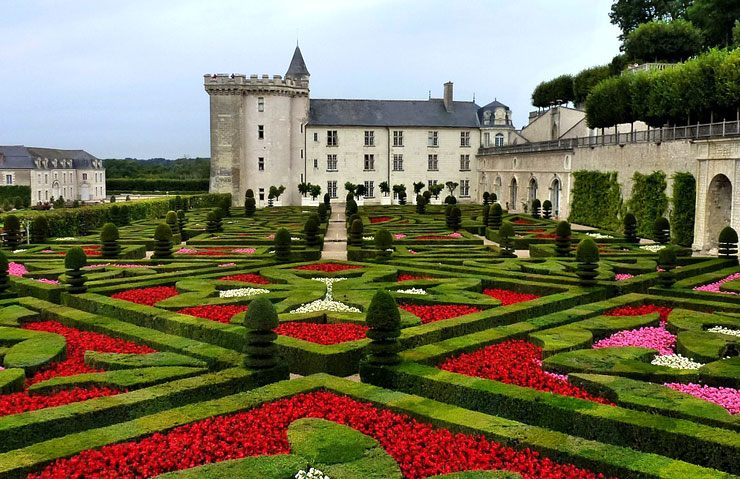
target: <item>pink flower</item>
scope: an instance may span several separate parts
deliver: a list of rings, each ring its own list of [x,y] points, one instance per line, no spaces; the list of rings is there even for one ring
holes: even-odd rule
[[[395,239],[401,239],[406,237],[406,235],[404,234],[394,234]]]
[[[666,383],[665,386],[673,389],[719,405],[727,409],[730,414],[736,414],[740,413],[740,390],[732,388],[706,386],[692,383],[687,384],[673,383]]]
[[[195,254],[197,251],[195,249],[185,248],[180,248],[180,249],[174,252],[174,254]]]
[[[456,238],[461,238],[462,236],[463,235],[457,232],[455,232],[448,235],[448,236]]]
[[[271,234],[267,236],[265,237],[269,239],[274,239],[275,237],[275,235],[273,234]]]
[[[720,280],[716,282],[696,287],[692,289],[696,291],[711,292],[727,294],[736,294],[738,293],[727,291],[721,291],[720,286],[727,282],[740,278],[740,273],[735,273]]]
[[[417,252],[411,249],[408,250],[409,254],[410,254],[414,255],[418,253]]]
[[[9,262],[9,273],[12,277],[13,276],[21,277],[28,272],[23,264],[13,262]]]
[[[227,267],[234,266],[237,264],[233,262],[230,263],[227,263],[219,264],[218,267]]]
[[[617,281],[621,281],[633,278],[635,276],[631,274],[622,273],[620,274],[616,274],[615,276],[615,280]]]
[[[620,331],[607,338],[600,340],[593,345],[593,349],[613,347],[623,347],[627,346],[634,347],[652,348],[658,351],[660,355],[664,355],[673,354],[676,341],[676,336],[672,334],[663,327],[644,327],[639,329]]]
[[[49,284],[59,285],[61,281],[49,279],[43,278],[39,278],[35,280],[38,282]]]
[[[239,248],[231,250],[233,253],[252,254],[256,252],[256,249],[254,248]]]

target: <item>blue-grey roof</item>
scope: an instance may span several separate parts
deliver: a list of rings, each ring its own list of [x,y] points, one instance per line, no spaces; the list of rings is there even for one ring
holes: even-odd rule
[[[310,76],[309,72],[306,65],[299,47],[296,46],[291,62],[285,76],[292,78],[298,78],[304,76]]]
[[[73,160],[73,168],[82,169],[94,168],[92,161],[98,159],[83,150],[65,150],[45,148],[27,147],[20,145],[13,145],[11,146],[0,146],[0,167],[11,169],[32,169],[37,168],[33,161],[38,158],[52,160]],[[47,163],[47,168],[55,168],[51,163]],[[62,164],[57,167],[61,168]]]
[[[498,107],[502,107],[506,109],[507,110],[509,110],[509,107],[500,102],[496,100],[495,100],[482,107],[481,106],[481,110],[490,109],[494,109]]]
[[[442,99],[418,100],[359,100],[337,99],[310,99],[309,125],[324,126],[374,126],[475,127],[479,127],[478,111],[479,107],[474,102],[454,101],[452,111],[447,113]]]

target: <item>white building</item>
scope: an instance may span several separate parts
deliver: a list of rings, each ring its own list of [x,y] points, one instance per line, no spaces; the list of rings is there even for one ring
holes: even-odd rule
[[[413,183],[422,182],[428,185],[452,181],[460,184],[454,194],[462,201],[478,201],[478,178],[476,156],[479,146],[508,145],[515,136],[509,108],[496,101],[482,108],[471,101],[454,101],[452,82],[445,83],[443,97],[424,100],[379,100],[309,99],[309,74],[300,50],[297,46],[284,80],[281,76],[205,75],[205,89],[210,94],[211,114],[211,192],[232,193],[235,204],[243,204],[246,189],[252,189],[259,202],[265,203],[270,186],[285,185],[283,204],[298,204],[301,200],[297,187],[303,182],[321,186],[322,191],[342,200],[345,196],[344,183],[349,182],[366,186],[366,204],[381,203],[380,183],[405,185],[409,199],[413,199]]]
[[[62,197],[66,200],[97,201],[105,199],[105,172],[102,161],[82,150],[64,150],[18,146],[0,146],[0,186],[15,185],[29,186],[31,191],[31,204],[44,203]]]

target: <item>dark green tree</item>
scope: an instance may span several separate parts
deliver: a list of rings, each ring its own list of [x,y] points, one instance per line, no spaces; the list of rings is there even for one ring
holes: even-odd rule
[[[65,281],[68,286],[67,291],[72,294],[79,294],[87,292],[85,284],[87,278],[81,269],[87,264],[87,256],[81,247],[72,247],[67,252],[65,256],[65,274],[66,278]]]
[[[9,262],[4,252],[0,251],[0,298],[4,298],[9,296],[10,281],[9,268]]]
[[[121,226],[124,226],[130,224],[131,207],[125,204],[120,206],[119,217],[119,222]]]
[[[172,231],[166,223],[160,223],[155,230],[154,237],[155,243],[153,255],[152,257],[156,259],[171,259],[173,256],[172,246],[173,248],[173,238]]]
[[[532,104],[537,107],[547,107],[554,103],[566,103],[574,101],[573,80],[573,75],[562,75],[551,80],[540,83],[533,92],[532,97]]]
[[[502,221],[502,209],[500,203],[495,203],[491,206],[488,218],[488,227],[497,230],[501,227]]]
[[[484,226],[488,225],[489,216],[491,207],[487,204],[484,204],[481,209],[481,221]]]
[[[323,202],[325,205],[328,211],[331,211],[331,196],[329,193],[325,193],[323,197]]]
[[[672,246],[668,246],[658,251],[658,265],[659,271],[658,275],[662,286],[669,289],[675,282],[675,274],[673,270],[676,268],[677,259],[676,256],[676,247]]]
[[[103,258],[110,259],[118,258],[121,252],[121,248],[118,242],[119,240],[119,231],[115,224],[111,223],[105,223],[102,228],[100,235],[101,251],[101,255]]]
[[[307,220],[304,226],[304,231],[305,239],[307,246],[313,247],[319,245],[320,241],[319,234],[319,219],[317,214],[311,214]]]
[[[8,248],[12,250],[17,249],[20,243],[21,231],[21,227],[19,218],[15,215],[12,214],[5,217],[4,225],[4,229],[6,234],[5,239],[5,243]]]
[[[364,228],[363,223],[361,219],[356,219],[351,222],[350,231],[349,244],[352,246],[362,246]]]
[[[670,217],[670,222],[672,226],[673,243],[686,247],[691,247],[694,239],[695,208],[696,200],[696,180],[692,173],[685,172],[678,172],[673,175],[672,207]]]
[[[635,216],[631,213],[627,213],[623,219],[623,229],[625,240],[629,243],[635,244],[639,242],[639,239],[637,233],[637,222]]]
[[[460,207],[454,206],[453,207],[450,213],[449,218],[450,227],[453,231],[457,232],[461,227],[462,219]]]
[[[740,3],[735,0],[694,0],[689,7],[687,13],[687,17],[695,25],[701,29],[705,39],[705,45],[708,47],[727,47],[733,45],[733,29],[740,19]]]
[[[680,19],[669,22],[659,21],[650,22],[640,25],[628,35],[624,43],[625,52],[629,59],[636,62],[663,62],[676,63],[687,59],[697,54],[702,50],[703,38],[701,31],[689,22]]]
[[[287,229],[280,228],[275,235],[274,242],[275,257],[278,262],[285,263],[290,261],[292,257],[291,248],[291,244],[292,240],[290,234]]]
[[[499,228],[498,232],[500,239],[500,245],[502,248],[501,252],[501,256],[505,258],[515,258],[516,256],[513,245],[513,241],[512,239],[515,233],[513,225],[508,221],[504,221]]]
[[[392,248],[393,237],[389,231],[384,228],[379,228],[374,235],[374,240],[376,248],[376,258],[380,261],[385,261],[389,259],[393,252]]]
[[[213,234],[218,232],[218,223],[219,223],[217,215],[214,211],[209,211],[206,216],[206,232]]]
[[[222,211],[222,217],[230,217],[230,208],[232,204],[232,198],[231,194],[227,194],[225,195],[224,195],[220,202],[219,206]]]
[[[31,242],[35,244],[42,244],[47,242],[49,235],[49,225],[46,216],[36,216],[32,222],[30,236],[31,234]]]
[[[540,200],[536,198],[532,200],[531,209],[532,213],[532,217],[535,218],[539,219],[540,218],[541,208],[541,204]]]
[[[637,231],[640,236],[649,236],[655,219],[663,215],[668,206],[668,198],[665,193],[667,187],[666,174],[662,171],[656,171],[648,175],[635,172],[633,176],[633,184],[631,196],[627,204],[629,211],[633,213],[637,221]]]
[[[374,294],[366,314],[366,325],[370,328],[365,335],[372,341],[367,347],[367,363],[375,365],[393,365],[401,362],[400,354],[400,343],[398,339],[401,333],[400,312],[394,299],[388,291],[381,289]]]
[[[556,246],[556,256],[561,257],[565,257],[570,256],[571,251],[572,239],[571,225],[566,221],[560,221],[556,228],[556,236],[555,240]]]
[[[245,216],[247,217],[251,217],[255,215],[256,209],[256,200],[252,197],[247,197],[245,200]]]
[[[608,65],[603,65],[585,69],[573,78],[573,83],[574,101],[577,105],[582,104],[585,102],[588,95],[596,84],[605,79],[611,76]]]
[[[322,224],[326,223],[328,216],[328,209],[325,203],[320,203],[317,209],[317,210],[319,221]]]
[[[736,257],[738,250],[738,235],[736,231],[728,225],[720,231],[718,242],[718,249],[719,257],[726,258]]]
[[[419,214],[425,214],[426,210],[426,201],[423,195],[417,195],[416,198],[416,213]]]
[[[666,218],[661,216],[655,219],[653,226],[653,239],[661,244],[668,244],[670,241],[670,223]]]
[[[598,246],[592,238],[584,238],[578,245],[576,252],[576,258],[577,264],[576,273],[582,286],[586,287],[595,286],[598,274],[598,265],[600,256]]]
[[[488,205],[490,201],[490,193],[487,191],[485,191],[482,195],[483,204],[486,205]]]
[[[274,331],[279,325],[278,314],[269,299],[262,297],[257,297],[250,303],[244,319],[245,333],[245,343],[244,350],[245,356],[244,365],[250,369],[268,369],[276,366],[281,362],[276,341],[277,335]]]
[[[180,232],[182,241],[186,241],[188,239],[186,234],[185,229],[187,222],[186,214],[184,210],[181,209],[177,211],[177,216],[178,228]]]
[[[170,211],[166,214],[165,221],[167,223],[174,235],[180,234],[178,223],[177,214],[175,211]]]
[[[619,27],[622,32],[618,38],[623,41],[627,38],[628,34],[642,24],[658,20],[662,20],[666,21],[674,19],[683,18],[686,14],[686,10],[693,0],[615,0],[612,5],[610,15],[611,23]]]
[[[348,217],[358,212],[358,206],[354,199],[351,198],[347,200],[345,208],[345,215]]]
[[[542,205],[542,215],[544,219],[551,219],[552,215],[552,204],[550,200],[545,200]]]

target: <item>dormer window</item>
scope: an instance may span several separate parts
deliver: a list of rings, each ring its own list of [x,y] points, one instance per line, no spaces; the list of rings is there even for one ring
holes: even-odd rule
[[[484,113],[484,123],[485,125],[489,125],[490,124],[491,116],[491,112],[490,110],[486,110]]]

